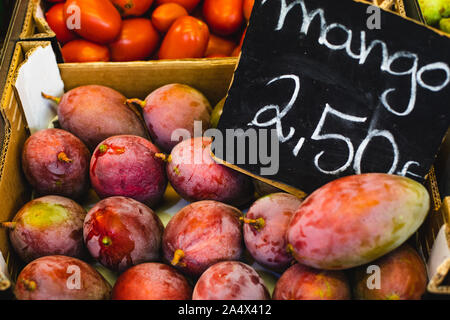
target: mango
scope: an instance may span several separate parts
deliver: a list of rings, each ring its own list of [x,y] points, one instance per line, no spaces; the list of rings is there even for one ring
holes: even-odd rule
[[[50,96],[43,93],[43,97],[49,99],[58,104],[57,112],[59,121],[61,128],[72,133],[85,143],[88,148],[92,150],[101,142],[110,137],[118,135],[134,135],[147,138],[147,131],[137,112],[125,104],[126,99],[122,94],[111,88],[98,85],[87,85],[75,88],[67,92],[60,98]]]
[[[300,206],[293,217],[287,231],[288,248],[298,262],[317,269],[336,270],[359,266],[370,262],[384,255],[400,246],[416,231],[423,222],[429,209],[430,197],[424,186],[408,178],[393,175],[373,173],[350,176],[332,181],[313,192]]]
[[[174,83],[166,85],[150,93],[144,101],[137,99],[130,99],[126,101],[130,104],[135,103],[139,105],[143,108],[143,116],[151,137],[157,146],[166,152],[170,153],[173,147],[186,138],[178,134],[189,133],[191,138],[196,134],[194,131],[194,125],[195,121],[200,121],[202,126],[202,133],[209,128],[211,116],[212,108],[206,97],[199,91],[187,85]]]
[[[82,141],[72,134],[64,130],[52,128],[38,131],[29,137],[25,142],[22,153],[22,165],[23,171],[28,181],[39,195],[58,195],[76,199],[81,198],[87,191],[89,187],[89,165],[90,155],[89,151]]]
[[[17,279],[14,291],[17,300],[106,300],[110,299],[111,293],[111,287],[107,281],[95,269],[85,262],[75,258],[59,255],[52,255],[39,258],[28,264],[20,273]]]
[[[217,103],[217,104],[214,108],[211,115],[210,126],[212,128],[217,128],[220,118],[223,112],[223,108],[226,100],[226,97],[225,97]]]
[[[9,229],[9,237],[12,245],[19,257],[24,261],[28,263],[42,256],[57,255],[61,255],[79,258],[81,259],[87,256],[84,246],[83,239],[83,224],[86,214],[85,209],[71,199],[59,196],[50,195],[35,199],[29,202],[22,207],[11,222],[2,222],[1,226]]]
[[[416,251],[410,246],[405,244],[387,255],[375,261],[369,266],[364,266],[357,269],[354,274],[354,298],[362,300],[419,300],[425,292],[427,284],[427,276],[425,264]],[[380,269],[370,268],[372,266],[378,267]],[[379,274],[375,273],[379,270]]]
[[[327,271],[314,269],[300,264],[295,264],[284,272],[277,282],[274,291],[272,300],[349,300],[351,297],[349,282],[344,271]]]

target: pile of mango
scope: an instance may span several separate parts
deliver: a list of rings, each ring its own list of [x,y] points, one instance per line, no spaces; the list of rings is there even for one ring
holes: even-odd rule
[[[450,0],[419,0],[419,4],[425,20],[428,25],[438,28],[446,33],[450,33]]]

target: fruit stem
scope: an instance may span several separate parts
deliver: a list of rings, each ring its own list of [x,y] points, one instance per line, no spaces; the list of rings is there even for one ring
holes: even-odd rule
[[[108,246],[112,244],[112,241],[110,237],[106,236],[105,235],[102,239],[102,243],[104,246]]]
[[[37,285],[35,281],[31,280],[24,280],[26,279],[22,280],[22,282],[27,291],[32,291],[36,290]]]
[[[174,266],[179,266],[184,267],[185,265],[185,263],[181,262],[185,255],[183,250],[179,249],[177,249],[174,253],[174,257],[171,263]]]
[[[15,222],[2,222],[1,225],[1,227],[13,230],[14,229],[15,229],[17,223]]]
[[[59,161],[67,163],[72,163],[72,159],[68,158],[68,157],[65,152],[60,152],[57,157]]]
[[[60,97],[56,97],[49,95],[48,95],[43,92],[41,94],[44,98],[52,101],[56,103],[57,104],[59,104],[61,100],[61,98]]]
[[[171,159],[172,161],[171,155],[167,155],[163,153],[155,153],[155,157],[160,159],[164,161],[165,162],[171,162]]]
[[[286,251],[287,253],[292,255],[294,251],[293,246],[290,244],[289,243],[286,247]]]
[[[108,150],[108,146],[103,144],[99,146],[99,151],[102,155],[103,154]]]
[[[126,101],[126,104],[136,104],[140,106],[141,108],[145,108],[146,104],[146,102],[142,100],[135,98],[131,99],[127,99]]]
[[[259,230],[265,227],[265,220],[261,217],[257,219],[249,219],[244,217],[240,217],[240,220],[244,222],[245,224],[249,224],[255,228],[257,230]]]

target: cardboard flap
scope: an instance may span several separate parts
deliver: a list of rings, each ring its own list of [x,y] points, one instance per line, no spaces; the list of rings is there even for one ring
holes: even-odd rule
[[[45,19],[44,11],[42,7],[38,1],[36,1],[35,9],[34,14],[35,18],[40,19]]]
[[[49,122],[56,116],[56,107],[54,103],[42,97],[42,92],[54,96],[59,97],[64,94],[64,84],[61,78],[55,56],[50,45],[39,46],[29,52],[25,61],[19,68],[17,73],[17,77],[14,85],[16,89],[20,99],[25,117],[31,134],[39,130],[47,128]]]
[[[53,31],[48,24],[45,18],[44,8],[42,6],[42,1],[38,0],[34,0],[33,11],[32,17],[33,17],[36,28],[38,32],[42,34],[41,36],[54,36],[54,32]]]

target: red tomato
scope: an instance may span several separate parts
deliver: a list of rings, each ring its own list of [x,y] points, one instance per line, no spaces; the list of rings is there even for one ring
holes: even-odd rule
[[[208,24],[213,32],[220,35],[228,35],[232,34],[238,30],[241,26],[243,22],[243,0],[205,0],[203,6],[203,14]]]
[[[163,4],[158,7],[153,11],[151,19],[154,26],[158,30],[163,33],[167,32],[174,21],[180,17],[189,15],[185,8],[178,4],[174,3],[166,3],[168,4]]]
[[[209,30],[207,25],[200,20],[190,16],[179,17],[172,25],[163,40],[159,53],[159,58],[162,59],[200,58],[204,56],[207,46],[209,38]]]
[[[109,0],[97,0],[93,1],[89,0],[67,0],[64,6],[64,16],[68,27],[73,26],[73,30],[79,35],[86,39],[97,43],[104,44],[111,42],[117,37],[120,31],[122,21],[119,13]],[[79,17],[76,15],[79,11]]]
[[[254,4],[254,1],[256,0],[244,0],[243,7],[243,13],[246,20],[249,21]]]
[[[84,40],[79,39],[71,41],[64,45],[61,50],[65,63],[76,62],[87,62],[108,61],[110,60],[108,47]]]
[[[189,12],[190,12],[199,4],[200,0],[156,0],[156,4],[159,5],[166,3],[176,3],[182,6]]]
[[[155,29],[149,19],[139,18],[135,18],[131,19],[123,20],[121,32],[118,39],[109,45],[112,61],[127,61],[142,60],[148,58],[155,50],[159,42],[160,35]]]
[[[236,46],[236,43],[230,40],[211,34],[208,43],[207,49],[205,55],[207,57],[212,55],[229,56],[230,56],[233,50]]]
[[[64,0],[45,0],[48,2],[52,3],[56,3],[66,1]]]
[[[76,39],[77,38],[77,34],[67,28],[64,17],[64,3],[58,3],[51,7],[45,15],[47,22],[50,27],[54,32],[58,41],[64,44],[69,41]]]
[[[153,0],[110,0],[119,11],[123,17],[134,16],[140,16],[147,12],[153,3]]]

